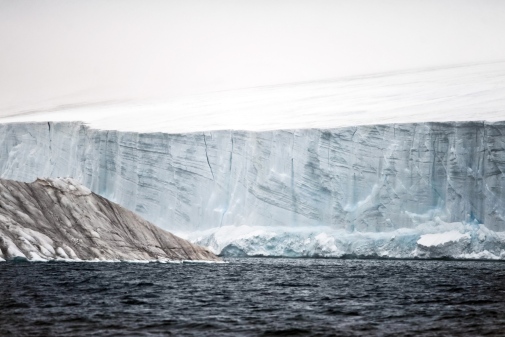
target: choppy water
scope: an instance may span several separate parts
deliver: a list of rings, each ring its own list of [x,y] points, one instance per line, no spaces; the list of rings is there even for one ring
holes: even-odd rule
[[[181,264],[77,263],[0,263],[0,336],[85,336],[218,335],[241,336],[322,335],[416,335],[505,335],[505,263],[465,261],[326,260],[322,259],[232,259],[229,264]]]

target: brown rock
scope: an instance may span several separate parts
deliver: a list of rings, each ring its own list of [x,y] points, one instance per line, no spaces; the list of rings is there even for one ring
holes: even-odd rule
[[[38,179],[32,183],[26,183],[9,180],[0,179],[0,259],[25,258],[30,260],[72,259],[79,260],[156,260],[163,261],[186,260],[198,260],[219,261],[220,259],[205,248],[195,245],[164,230],[143,219],[132,212],[94,193],[70,178],[59,178],[55,179]]]

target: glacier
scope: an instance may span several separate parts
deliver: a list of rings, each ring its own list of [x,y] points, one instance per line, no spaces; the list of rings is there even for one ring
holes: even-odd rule
[[[505,104],[505,64],[492,65],[446,69],[345,81],[251,90],[233,95],[234,103],[225,103],[208,99],[198,104],[185,101],[172,102],[167,117],[162,114],[163,109],[143,113],[145,106],[135,107],[127,122],[118,119],[121,105],[28,114],[0,119],[0,177],[30,182],[39,177],[74,177],[96,193],[122,205],[161,227],[225,255],[302,256],[360,256],[410,258],[450,257],[505,259],[505,143]],[[277,109],[284,113],[270,124],[251,120],[250,128],[224,130],[234,124],[218,123],[195,130],[174,119],[170,109],[185,111],[184,102],[190,104],[190,111],[202,110],[196,121],[222,109],[226,112],[254,108],[271,112]],[[293,107],[277,97],[290,98],[307,92]],[[344,116],[356,116],[348,126]],[[376,95],[358,101],[363,93]],[[344,107],[338,106],[339,98],[343,98]],[[348,115],[337,113],[341,107]],[[293,111],[293,121],[286,117]],[[314,124],[305,122],[314,117]]]

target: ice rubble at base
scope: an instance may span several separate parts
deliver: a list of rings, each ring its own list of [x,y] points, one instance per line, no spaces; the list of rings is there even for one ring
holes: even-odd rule
[[[447,223],[438,218],[434,221],[430,221],[419,225],[413,228],[403,228],[388,232],[350,232],[343,229],[335,229],[327,226],[305,227],[276,227],[254,226],[227,226],[183,235],[194,243],[208,247],[211,251],[226,256],[266,256],[277,257],[281,256],[292,257],[343,257],[416,258],[493,259],[505,259],[505,232],[494,232],[482,224],[461,222]]]

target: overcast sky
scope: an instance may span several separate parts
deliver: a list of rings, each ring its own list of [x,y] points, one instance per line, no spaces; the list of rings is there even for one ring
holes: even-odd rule
[[[497,0],[400,0],[396,1],[250,0],[186,0],[172,1],[82,0],[38,1],[0,0],[0,112],[48,108],[55,105],[113,100],[171,97],[196,93],[264,85],[316,80],[424,67],[505,60],[505,1]]]

